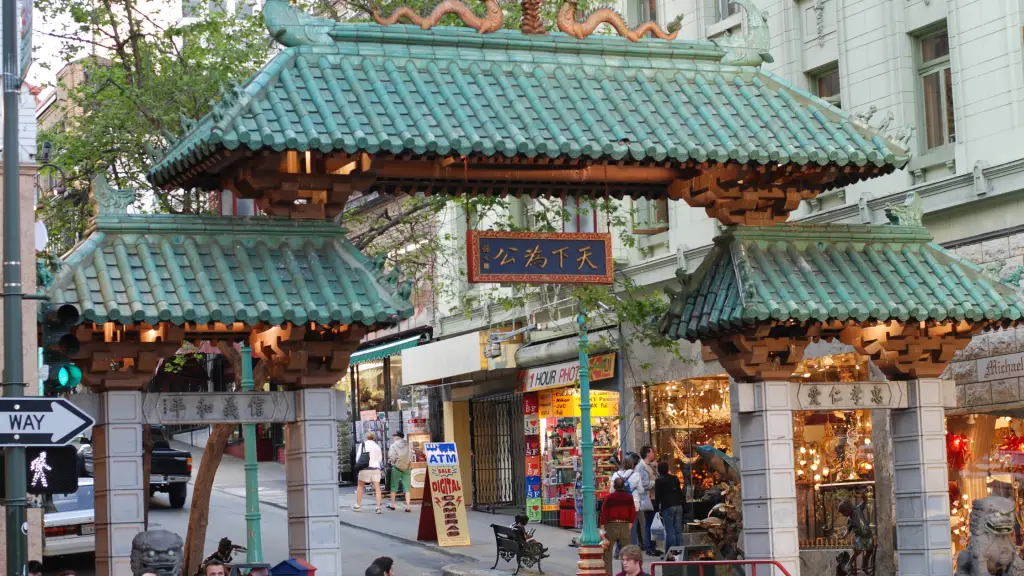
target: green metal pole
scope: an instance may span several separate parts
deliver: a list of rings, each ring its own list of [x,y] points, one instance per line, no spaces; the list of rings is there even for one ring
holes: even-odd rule
[[[581,443],[583,508],[583,527],[580,542],[580,546],[595,546],[600,545],[601,539],[596,522],[593,444],[593,438],[591,422],[591,415],[588,342],[586,324],[586,311],[581,302],[577,320],[579,329],[578,343],[579,349],[579,362],[581,429],[582,439]]]
[[[22,317],[23,288],[22,282],[19,175],[20,171],[18,121],[19,116],[18,103],[21,82],[17,49],[18,35],[17,0],[2,0],[0,19],[2,24],[3,120],[3,266],[3,357],[4,361],[3,384],[5,397],[20,397],[24,395]],[[9,447],[4,450],[6,491],[4,502],[6,515],[7,575],[12,576],[23,576],[27,560],[27,540],[26,507],[26,464],[24,447]],[[34,257],[30,257],[29,265],[34,269]],[[30,324],[34,331],[36,323],[34,318]]]
[[[245,517],[247,528],[247,563],[263,562],[260,525],[261,519],[258,494],[258,466],[256,450],[256,424],[242,424],[245,455],[246,507]],[[241,347],[242,379],[241,384],[243,391],[248,392],[254,390],[255,384],[253,378],[251,348],[243,343]]]

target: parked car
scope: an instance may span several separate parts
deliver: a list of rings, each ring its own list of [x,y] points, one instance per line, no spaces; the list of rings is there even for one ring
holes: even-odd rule
[[[80,478],[78,490],[71,494],[55,494],[44,498],[43,527],[44,531],[43,552],[44,557],[95,552],[94,486],[92,478]]]
[[[180,508],[184,506],[187,496],[187,485],[192,475],[192,458],[189,452],[171,448],[163,426],[152,425],[150,434],[153,445],[151,457],[149,494],[151,496],[158,492],[164,492],[168,494],[171,507]],[[90,438],[81,438],[78,451],[80,476],[93,476],[93,452]]]

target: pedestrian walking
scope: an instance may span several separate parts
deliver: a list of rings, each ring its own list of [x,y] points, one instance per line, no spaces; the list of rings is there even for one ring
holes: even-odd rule
[[[410,446],[403,433],[399,431],[392,434],[392,442],[388,452],[388,461],[391,467],[390,480],[390,503],[387,507],[391,510],[395,510],[396,495],[400,486],[404,492],[405,500],[405,512],[411,512],[411,451]]]
[[[378,515],[382,513],[381,507],[382,499],[380,483],[381,477],[381,468],[383,461],[382,451],[376,440],[374,431],[368,431],[363,442],[358,445],[355,459],[356,463],[357,479],[356,504],[352,506],[353,510],[360,511],[366,483],[372,484],[374,490],[376,506],[375,511]]]
[[[640,475],[636,470],[637,464],[640,458],[634,453],[629,453],[623,459],[620,466],[620,470],[616,471],[612,477],[612,483],[617,477],[623,480],[628,491],[634,499],[635,509],[640,511],[640,500],[641,480]],[[642,537],[642,525],[640,521],[641,515],[638,513],[631,531],[631,543],[635,544],[643,542]]]
[[[658,464],[658,477],[655,481],[655,497],[654,502],[655,512],[660,514],[666,533],[666,555],[673,546],[682,546],[682,508],[683,494],[679,480],[676,476],[669,474],[669,465],[667,461],[663,461]]]
[[[604,546],[604,558],[605,568],[608,575],[613,574],[613,556],[616,560],[620,554],[614,550],[617,545],[621,549],[629,546],[631,530],[635,522],[637,513],[636,506],[629,488],[625,481],[621,477],[613,479],[613,491],[605,497],[602,506],[599,521],[602,531],[602,537]]]
[[[640,451],[641,458],[636,469],[640,474],[641,489],[639,494],[640,506],[643,516],[645,543],[646,554],[654,556],[658,553],[651,531],[651,527],[655,514],[652,498],[656,473],[652,464],[656,459],[657,455],[651,446],[643,446]]]
[[[622,567],[624,569],[615,576],[649,576],[643,569],[643,554],[639,546],[631,545],[626,547],[621,551]]]

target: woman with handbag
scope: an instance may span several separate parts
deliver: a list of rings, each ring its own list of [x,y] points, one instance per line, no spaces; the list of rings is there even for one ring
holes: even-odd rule
[[[368,431],[365,436],[365,440],[357,446],[355,458],[355,469],[357,476],[356,504],[352,508],[356,511],[361,510],[361,504],[366,483],[371,483],[375,492],[376,507],[375,512],[381,514],[382,497],[380,484],[381,478],[381,469],[383,458],[382,450],[375,440],[375,435],[374,431]]]

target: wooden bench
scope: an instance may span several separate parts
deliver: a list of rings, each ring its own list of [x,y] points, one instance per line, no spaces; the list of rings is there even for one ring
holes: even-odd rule
[[[531,542],[525,539],[521,531],[510,527],[491,524],[496,541],[496,560],[491,569],[495,569],[499,561],[503,559],[507,562],[511,562],[514,558],[517,564],[517,568],[514,574],[518,574],[523,565],[530,568],[536,565],[538,570],[542,575],[541,560],[546,556],[543,546],[533,541],[538,546],[528,546]],[[528,550],[528,548],[536,548],[536,550]]]

